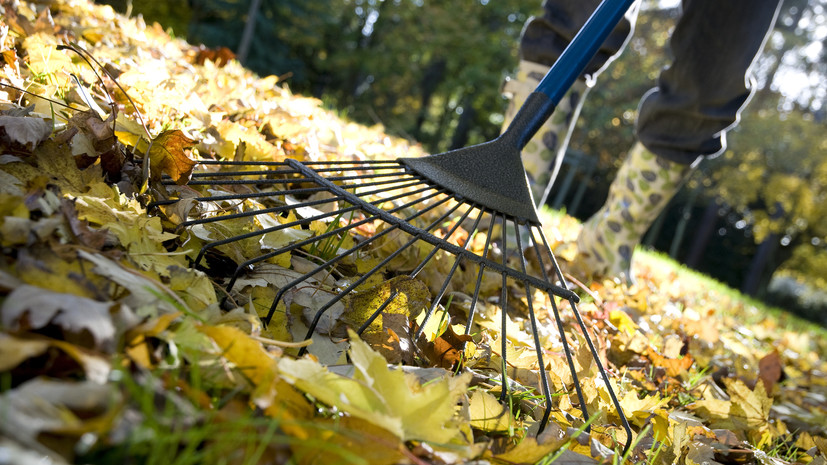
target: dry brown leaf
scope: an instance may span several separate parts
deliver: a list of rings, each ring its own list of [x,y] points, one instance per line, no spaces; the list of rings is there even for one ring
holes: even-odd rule
[[[154,179],[160,179],[162,174],[168,174],[174,182],[180,185],[186,184],[189,180],[196,162],[186,155],[185,150],[194,146],[196,141],[189,138],[180,130],[169,130],[163,132],[153,140],[149,153],[151,173]]]
[[[759,366],[758,379],[765,385],[766,392],[771,393],[775,384],[781,380],[783,376],[783,367],[780,355],[777,351],[772,351],[759,360]]]

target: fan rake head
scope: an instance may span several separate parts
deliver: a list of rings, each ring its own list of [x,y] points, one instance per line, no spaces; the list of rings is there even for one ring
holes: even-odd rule
[[[278,312],[289,311],[290,305],[304,305],[309,340],[315,331],[330,332],[329,320],[339,317],[354,300],[379,283],[385,283],[388,291],[372,301],[358,332],[365,331],[383,311],[400,299],[408,298],[398,280],[417,281],[428,275],[428,289],[425,300],[418,303],[425,316],[414,337],[415,341],[430,316],[449,301],[463,300],[466,336],[470,333],[477,309],[490,303],[502,308],[501,356],[506,367],[506,314],[509,307],[519,306],[527,314],[538,361],[539,381],[546,404],[540,428],[546,425],[552,403],[537,325],[537,311],[553,315],[585,421],[590,418],[560,314],[560,302],[566,299],[618,411],[622,411],[582,319],[577,312],[578,295],[568,289],[538,219],[518,217],[460,195],[424,177],[404,160],[386,161],[326,161],[304,162],[288,159],[282,162],[232,162],[204,161],[185,187],[166,180],[166,198],[150,204],[203,242],[192,266],[207,269],[222,282],[227,298],[237,298],[244,279],[267,267],[279,270],[280,280],[270,282],[277,290],[262,319],[267,326]],[[312,289],[303,302],[295,297],[298,289]],[[505,369],[502,373],[503,399],[509,387]],[[629,440],[632,436],[627,421],[620,413]],[[490,292],[494,281],[500,291]]]

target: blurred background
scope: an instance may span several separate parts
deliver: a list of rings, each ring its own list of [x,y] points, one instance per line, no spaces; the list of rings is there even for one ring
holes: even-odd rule
[[[142,15],[148,23],[157,22],[174,35],[210,47],[229,47],[243,64],[263,76],[278,74],[293,92],[320,98],[328,108],[349,119],[368,125],[382,124],[388,133],[415,141],[433,153],[493,139],[498,135],[507,103],[499,92],[504,78],[517,69],[517,38],[526,19],[540,9],[540,0],[182,0],[153,1],[103,0],[122,12]],[[646,235],[644,245],[660,251],[743,292],[827,325],[827,34],[827,0],[785,0],[781,15],[764,53],[755,65],[756,92],[738,128],[729,134],[729,150],[719,158],[705,161]],[[566,161],[548,203],[584,220],[600,207],[624,153],[631,147],[638,101],[668,62],[668,38],[679,10],[677,0],[643,0],[635,34],[624,53],[602,76],[588,97],[571,140]]]

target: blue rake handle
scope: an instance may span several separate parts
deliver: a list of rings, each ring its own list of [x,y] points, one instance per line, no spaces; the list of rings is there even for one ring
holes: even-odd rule
[[[534,91],[543,94],[549,98],[537,110],[530,122],[521,129],[520,147],[524,146],[534,135],[551,115],[567,91],[580,75],[597,52],[604,41],[636,0],[603,0],[601,3],[541,81]]]

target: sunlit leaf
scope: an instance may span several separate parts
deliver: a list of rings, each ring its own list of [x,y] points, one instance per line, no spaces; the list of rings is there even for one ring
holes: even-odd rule
[[[161,174],[168,174],[176,184],[186,184],[191,176],[196,161],[187,156],[184,150],[193,147],[196,141],[185,136],[183,132],[177,129],[165,131],[157,136],[153,141],[149,152],[151,173],[155,178],[160,178]]]

